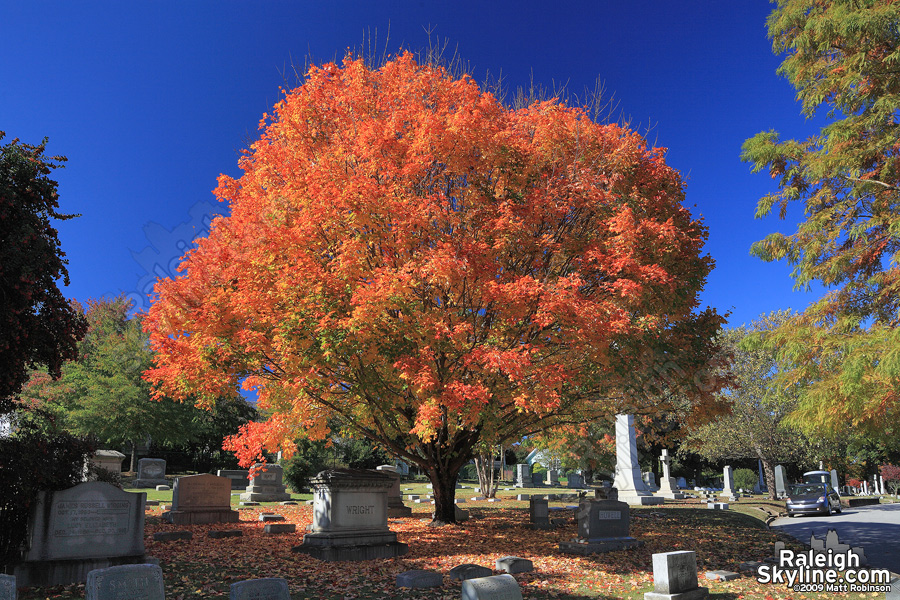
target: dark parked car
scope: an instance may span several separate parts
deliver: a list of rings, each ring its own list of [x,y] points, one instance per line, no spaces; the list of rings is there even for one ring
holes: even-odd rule
[[[789,518],[799,514],[823,514],[828,515],[841,512],[840,498],[836,491],[827,483],[804,483],[791,486],[786,502],[786,506]]]

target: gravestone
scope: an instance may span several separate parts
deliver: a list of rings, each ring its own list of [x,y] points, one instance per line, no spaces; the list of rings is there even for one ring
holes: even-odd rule
[[[630,536],[630,506],[625,502],[606,500],[582,500],[579,505],[576,513],[578,537],[568,542],[560,542],[559,549],[564,553],[584,555],[621,550],[641,546],[642,542]]]
[[[479,565],[470,563],[466,563],[452,568],[449,572],[450,580],[453,581],[464,581],[472,579],[488,577],[493,575],[493,571],[486,567]]]
[[[574,472],[567,475],[567,487],[575,489],[585,488],[585,484],[583,475]]]
[[[532,496],[529,500],[530,523],[534,529],[549,529],[551,526],[549,519],[549,509],[548,500],[544,498],[540,498]]]
[[[408,553],[408,546],[397,541],[397,535],[388,528],[387,521],[388,492],[393,488],[393,479],[388,475],[373,471],[357,469],[334,469],[321,472],[310,480],[314,495],[313,522],[307,529],[302,545],[294,547],[293,551],[306,553],[321,560],[332,561],[353,561],[400,556]]]
[[[138,488],[154,488],[158,485],[165,485],[168,483],[165,478],[166,463],[165,459],[143,458],[138,461],[138,476],[133,482],[133,487]]]
[[[558,470],[554,469],[548,469],[547,474],[546,484],[549,486],[559,486],[559,474]]]
[[[633,415],[617,415],[615,424],[616,440],[616,465],[614,485],[618,490],[618,499],[632,505],[648,505],[664,503],[664,498],[653,496],[642,480],[638,457]]]
[[[146,493],[125,492],[112,485],[101,482],[86,482],[69,489],[52,492],[40,492],[29,516],[25,551],[21,562],[15,565],[13,574],[19,587],[56,585],[85,582],[89,571],[122,564],[142,563],[146,561],[144,545],[144,517]]]
[[[523,600],[520,589],[514,577],[508,574],[470,579],[463,581],[461,591],[461,600]]]
[[[833,468],[830,472],[830,480],[832,488],[840,494],[840,489],[838,475],[837,471]]]
[[[85,588],[85,600],[165,600],[163,576],[161,568],[157,565],[151,564],[131,564],[93,570],[88,573]]]
[[[256,579],[241,581],[231,584],[230,589],[229,600],[290,600],[290,597],[287,580],[282,578],[261,578]]]
[[[97,450],[88,461],[96,467],[101,468],[115,474],[121,474],[122,461],[126,458],[124,454],[113,450]]]
[[[540,473],[532,473],[531,476],[532,482],[531,487],[543,487],[543,481],[542,477]]]
[[[678,491],[678,485],[675,480],[671,475],[670,467],[671,459],[667,449],[662,449],[660,458],[662,466],[662,471],[659,489],[657,495],[669,499],[684,499],[686,496]]]
[[[216,476],[228,478],[231,482],[231,490],[244,490],[250,485],[249,476],[249,470],[218,470]]]
[[[231,482],[228,478],[207,474],[179,477],[175,482],[172,507],[169,511],[163,513],[162,517],[173,524],[184,525],[215,523],[234,523],[239,521],[239,513],[231,508]]]
[[[0,573],[0,600],[16,600],[17,598],[16,580],[14,576]]]
[[[516,481],[515,486],[520,488],[525,487],[530,487],[532,482],[531,479],[531,474],[530,465],[526,464],[516,464]]]
[[[514,556],[505,556],[495,560],[495,570],[502,571],[512,574],[513,573],[533,572],[533,562],[530,560]]]
[[[644,596],[645,600],[700,600],[708,597],[708,588],[698,586],[696,553],[691,550],[652,554],[653,568],[654,591],[645,593]]]
[[[736,500],[736,494],[734,489],[733,468],[729,465],[725,465],[723,473],[724,477],[723,478],[724,485],[723,486],[722,496],[726,496],[733,500]]]
[[[265,463],[256,463],[252,469],[257,475],[251,479],[245,493],[240,494],[240,500],[247,502],[274,502],[290,500],[291,498],[282,482],[283,470],[281,465]]]
[[[652,471],[642,472],[642,478],[646,486],[649,491],[654,493],[658,491],[658,487],[655,481],[655,475]]]
[[[682,490],[687,488],[688,484],[685,478],[683,477],[677,477],[676,480],[677,487]]]
[[[775,468],[775,478],[776,496],[780,498],[787,494],[787,484],[784,467],[781,465],[777,465]]]
[[[393,479],[394,483],[388,494],[388,517],[409,517],[412,513],[411,507],[407,507],[403,504],[400,486],[400,476],[396,471],[395,465],[382,465],[375,468],[378,472],[389,475]]]

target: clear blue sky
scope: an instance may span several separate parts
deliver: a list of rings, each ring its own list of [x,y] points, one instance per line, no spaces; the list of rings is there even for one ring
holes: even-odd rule
[[[706,250],[717,262],[701,299],[740,324],[774,309],[805,307],[817,295],[794,292],[787,264],[766,264],[748,254],[751,243],[774,231],[793,232],[795,221],[753,220],[756,201],[775,186],[766,174],[753,175],[739,157],[742,141],[761,130],[778,129],[784,137],[806,137],[822,124],[803,120],[791,86],[775,72],[781,59],[772,55],[764,22],[773,5],[761,0],[586,2],[405,0],[327,1],[49,2],[38,0],[0,2],[0,130],[33,144],[49,136],[49,153],[68,156],[66,168],[58,171],[62,212],[81,213],[81,218],[59,224],[61,242],[70,262],[71,285],[63,293],[78,300],[126,293],[139,300],[150,270],[168,274],[209,207],[225,213],[211,193],[220,172],[238,176],[237,155],[257,134],[258,121],[280,97],[280,86],[297,83],[290,66],[338,58],[370,36],[390,52],[428,47],[427,27],[469,63],[476,81],[500,73],[510,91],[534,81],[549,87],[562,82],[577,94],[600,78],[622,114],[656,145],[669,148],[668,160],[687,180],[687,205],[704,219],[711,233]]]

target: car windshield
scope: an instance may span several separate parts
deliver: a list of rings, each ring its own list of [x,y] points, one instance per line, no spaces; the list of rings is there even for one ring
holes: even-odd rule
[[[792,486],[791,491],[791,495],[803,495],[818,494],[824,494],[824,486],[821,484],[805,484],[801,485],[796,485]]]

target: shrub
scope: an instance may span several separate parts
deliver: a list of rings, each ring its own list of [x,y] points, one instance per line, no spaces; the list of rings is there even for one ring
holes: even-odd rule
[[[759,480],[756,472],[750,469],[744,468],[739,468],[734,471],[734,485],[736,489],[739,488],[746,490],[752,490]]]
[[[22,420],[13,434],[0,440],[0,567],[16,563],[20,557],[20,552],[27,533],[28,515],[37,498],[38,492],[67,489],[81,482],[86,461],[96,448],[96,444],[92,441],[76,437],[68,433],[45,429],[31,420]]]
[[[90,463],[86,475],[86,480],[108,483],[117,487],[123,489],[121,474],[117,472]]]

